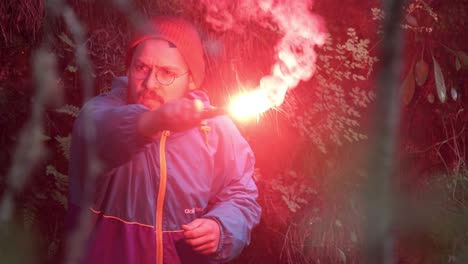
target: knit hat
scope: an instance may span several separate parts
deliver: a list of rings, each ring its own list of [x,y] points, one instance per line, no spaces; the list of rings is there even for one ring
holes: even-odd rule
[[[176,46],[184,59],[188,67],[196,87],[199,88],[204,80],[205,72],[205,64],[203,47],[198,32],[192,24],[184,19],[178,17],[160,16],[150,20],[148,26],[135,31],[132,35],[131,43],[127,51],[127,67],[130,66],[131,61],[135,48],[142,42],[148,39],[158,38],[166,40]]]

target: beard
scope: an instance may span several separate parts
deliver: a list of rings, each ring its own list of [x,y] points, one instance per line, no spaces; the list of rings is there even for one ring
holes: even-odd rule
[[[165,103],[165,102],[164,98],[160,96],[160,95],[153,91],[145,91],[139,95],[138,101],[142,104],[146,106],[152,110],[154,110],[158,108],[163,104]]]

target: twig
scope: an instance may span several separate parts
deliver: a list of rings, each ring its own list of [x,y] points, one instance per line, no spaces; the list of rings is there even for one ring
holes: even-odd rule
[[[12,164],[7,176],[7,186],[3,196],[0,201],[0,223],[3,227],[0,232],[1,238],[5,238],[8,232],[6,228],[11,220],[14,210],[14,199],[15,195],[22,191],[32,177],[32,172],[44,155],[45,149],[42,142],[43,122],[45,105],[55,97],[60,95],[57,91],[56,63],[55,56],[49,52],[46,43],[35,53],[33,60],[33,69],[34,79],[36,86],[36,93],[32,105],[32,115],[20,133],[20,138],[17,146],[16,146]]]
[[[93,185],[100,170],[100,164],[97,157],[95,146],[95,129],[91,123],[90,112],[83,112],[85,123],[85,137],[87,164],[84,191],[80,207],[78,227],[69,236],[66,251],[66,258],[65,263],[70,264],[79,263],[87,239],[86,235],[91,227],[91,222],[89,218],[88,209],[91,201]],[[93,70],[91,61],[87,54],[87,50],[85,45],[86,41],[83,30],[73,10],[61,0],[50,0],[56,2],[60,7],[67,26],[72,34],[76,47],[75,55],[80,71],[80,76],[84,91],[84,99],[85,101],[91,97],[93,84],[92,78]],[[120,11],[128,17],[134,28],[145,30],[150,30],[147,27],[146,21],[133,6],[128,0],[112,0],[111,3]]]
[[[452,140],[454,140],[460,137],[464,134],[465,130],[465,125],[463,128],[458,134],[444,140],[436,143],[424,149],[420,150],[413,151],[407,152],[411,154],[423,153],[429,151],[434,148],[436,147],[440,147],[440,146],[445,144]]]
[[[84,190],[81,211],[79,212],[78,227],[69,235],[65,254],[65,263],[79,263],[87,237],[86,239],[85,235],[91,224],[87,210],[88,206],[91,202],[91,192],[94,181],[99,170],[99,164],[96,153],[95,147],[95,131],[88,112],[84,112],[85,136],[84,135],[87,152],[86,155],[88,167],[86,169]],[[85,32],[74,12],[63,0],[49,0],[47,7],[48,7],[53,15],[58,16],[63,16],[66,25],[72,35],[75,44],[75,56],[80,72],[80,77],[83,89],[84,99],[85,101],[93,95],[93,82],[92,78],[93,70],[91,60],[89,59],[85,43],[86,43]]]

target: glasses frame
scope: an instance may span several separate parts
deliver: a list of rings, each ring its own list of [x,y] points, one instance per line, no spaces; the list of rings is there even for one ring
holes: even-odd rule
[[[162,77],[158,74],[165,68],[159,68],[155,66],[151,67],[145,65],[145,67],[151,68],[151,69],[148,73],[144,74],[138,72],[137,67],[137,65],[132,65],[131,68],[135,77],[140,80],[148,78],[148,77],[152,72],[154,68],[155,70],[155,71],[154,75],[159,84],[166,86],[168,86],[174,83],[175,79],[180,77],[184,75],[189,73],[189,71],[187,71],[181,74],[172,76],[172,78],[170,82],[162,82],[161,79]],[[139,78],[138,75],[141,75]]]

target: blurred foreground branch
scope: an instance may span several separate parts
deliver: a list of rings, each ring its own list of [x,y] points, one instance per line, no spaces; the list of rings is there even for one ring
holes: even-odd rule
[[[81,202],[82,206],[78,216],[78,226],[68,234],[65,252],[65,263],[80,263],[81,257],[85,247],[86,241],[86,235],[91,227],[91,222],[87,211],[91,204],[92,190],[96,177],[99,172],[100,165],[95,148],[95,130],[90,117],[90,112],[83,112],[85,127],[85,134],[84,136],[87,147],[86,160],[88,165],[86,169],[83,200]],[[72,35],[73,40],[76,44],[75,57],[80,72],[80,76],[83,92],[85,102],[93,96],[93,67],[85,44],[86,40],[85,31],[71,7],[61,0],[50,0],[48,7],[53,10],[56,16],[62,16],[68,29]]]
[[[366,194],[368,222],[366,226],[367,243],[366,252],[368,263],[394,263],[394,239],[392,233],[392,229],[394,221],[395,207],[394,179],[396,150],[399,119],[399,84],[398,80],[401,63],[401,31],[400,26],[403,0],[383,0],[385,18],[383,24],[383,44],[381,52],[382,62],[378,81],[374,133],[372,138],[369,162],[369,177]]]
[[[21,192],[30,179],[33,170],[44,155],[45,151],[42,143],[43,139],[43,120],[45,105],[58,93],[55,93],[57,85],[56,80],[56,60],[54,55],[48,52],[45,47],[41,47],[36,53],[33,59],[33,65],[34,79],[36,86],[36,92],[32,102],[32,115],[20,133],[19,142],[15,149],[12,165],[7,176],[7,187],[3,196],[0,202],[0,222],[2,227],[6,227],[11,219],[13,214],[14,202],[15,195]],[[2,230],[2,238],[8,230]]]

